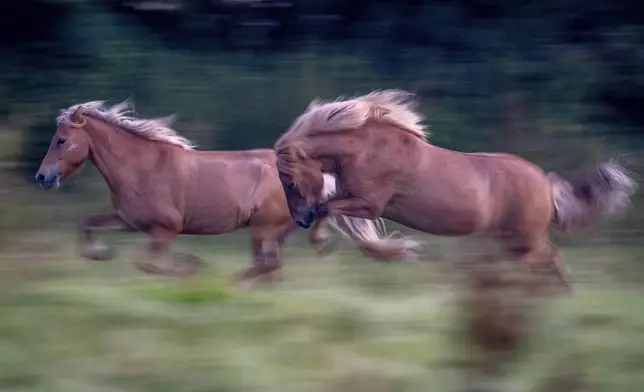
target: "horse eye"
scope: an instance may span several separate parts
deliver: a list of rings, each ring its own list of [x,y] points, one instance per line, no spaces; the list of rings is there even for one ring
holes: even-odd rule
[[[293,189],[295,188],[295,184],[293,183],[291,183],[287,185],[288,190],[289,189]]]
[[[59,146],[63,145],[66,141],[66,139],[64,138],[59,138],[56,143],[57,146]]]

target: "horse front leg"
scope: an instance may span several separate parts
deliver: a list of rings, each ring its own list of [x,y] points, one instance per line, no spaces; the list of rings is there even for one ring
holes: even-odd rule
[[[328,255],[334,248],[334,241],[325,226],[328,224],[328,219],[326,218],[314,221],[311,233],[309,237],[309,242],[314,248],[319,255]],[[291,235],[298,229],[298,225],[294,223],[288,223],[285,227],[281,228],[277,237],[277,241],[280,248],[283,246],[287,238]]]
[[[328,224],[327,218],[326,218],[316,220],[313,226],[309,239],[310,244],[314,247],[317,253],[321,255],[327,255],[333,251],[335,247],[335,244],[331,236],[325,226]]]
[[[309,228],[314,221],[323,219],[329,216],[341,215],[372,220],[379,218],[383,212],[386,202],[380,202],[360,197],[349,197],[347,198],[331,200],[317,205],[306,207],[294,214],[294,219],[299,226],[305,228]]]
[[[85,258],[92,260],[108,260],[114,258],[114,251],[98,237],[97,232],[102,231],[136,231],[115,213],[108,213],[106,214],[98,214],[92,215],[86,218],[79,227],[78,246],[80,255]]]

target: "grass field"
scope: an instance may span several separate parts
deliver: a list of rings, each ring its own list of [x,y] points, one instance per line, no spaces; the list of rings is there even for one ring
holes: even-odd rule
[[[457,248],[452,240],[430,239],[428,262],[389,264],[372,263],[344,245],[332,255],[320,259],[308,246],[303,235],[298,235],[284,254],[284,280],[271,288],[244,290],[232,285],[231,275],[249,264],[246,232],[207,239],[180,239],[174,248],[189,251],[209,260],[211,267],[200,276],[184,280],[144,276],[127,263],[143,238],[139,236],[109,236],[109,241],[121,251],[117,259],[109,263],[87,262],[74,255],[74,242],[71,232],[30,233],[6,247],[0,265],[0,390],[4,392],[230,392],[234,391],[299,392],[348,392],[459,391],[468,351],[461,342],[458,299],[459,288],[450,272]],[[541,303],[533,325],[533,333],[520,360],[511,366],[503,381],[509,391],[563,391],[632,392],[644,390],[644,305],[637,261],[643,250],[636,246],[597,245],[563,249],[578,282],[574,296]]]

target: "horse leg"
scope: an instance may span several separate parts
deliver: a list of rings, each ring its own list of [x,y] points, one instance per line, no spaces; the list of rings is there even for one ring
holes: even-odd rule
[[[297,229],[297,225],[290,221],[286,225],[274,227],[261,227],[254,230],[252,242],[253,254],[253,265],[239,275],[237,280],[245,280],[251,278],[258,278],[261,280],[269,282],[275,278],[275,274],[279,272],[281,268],[281,262],[279,252],[288,237]],[[319,254],[328,254],[331,250],[332,241],[328,232],[324,227],[326,219],[316,221],[310,236],[309,241],[314,247]]]
[[[569,293],[572,291],[568,272],[565,266],[558,250],[552,248],[546,239],[528,245],[518,246],[515,245],[508,247],[512,255],[522,263],[527,266],[538,275],[545,278],[554,278],[565,291]]]
[[[324,226],[328,223],[326,218],[322,219],[316,220],[313,226],[309,239],[310,244],[314,247],[318,254],[323,255],[327,255],[333,251],[335,247],[331,236],[328,231]]]
[[[562,286],[566,292],[571,293],[572,291],[572,279],[568,268],[565,263],[560,251],[554,247],[550,246],[550,250],[549,255],[550,263],[556,274]]]
[[[85,258],[92,260],[108,260],[114,258],[114,252],[111,248],[98,238],[97,231],[106,231],[110,230],[117,231],[136,231],[124,221],[116,213],[109,213],[107,214],[98,214],[92,215],[86,218],[79,227],[78,246],[80,255]]]
[[[360,197],[352,196],[346,196],[342,197],[336,196],[322,203],[306,207],[296,213],[293,216],[298,225],[305,228],[309,228],[313,222],[331,216],[344,215],[350,217],[360,218],[372,220],[378,219],[382,214],[387,203],[393,195],[394,191],[394,187],[393,182],[384,183],[380,180],[376,178],[365,178],[362,173],[343,172],[343,182],[350,188],[344,189],[344,195],[369,195]],[[379,185],[375,190],[374,183]]]
[[[205,266],[205,262],[201,259],[193,255],[188,254],[174,253],[170,251],[170,245],[177,232],[164,229],[156,229],[149,232],[150,240],[146,247],[147,257],[135,259],[134,264],[139,270],[151,274],[167,276],[188,276],[196,274]]]
[[[240,273],[237,277],[238,283],[251,279],[261,280],[265,282],[269,282],[273,280],[275,273],[279,271],[281,267],[281,262],[279,252],[286,238],[294,229],[293,225],[290,221],[287,225],[272,227],[251,227],[252,237],[253,265]]]
[[[332,237],[324,225],[328,224],[327,218],[323,218],[315,221],[312,228],[309,238],[309,242],[316,250],[320,255],[324,255],[328,254],[334,249]],[[278,241],[280,249],[283,246],[285,241],[298,227],[296,223],[291,223],[284,227],[284,229],[278,236]]]

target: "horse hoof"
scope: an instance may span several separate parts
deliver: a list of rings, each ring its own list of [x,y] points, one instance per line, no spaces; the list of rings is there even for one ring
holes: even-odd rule
[[[321,256],[326,256],[334,252],[337,248],[337,242],[332,240],[327,240],[316,244],[315,245],[316,252]]]
[[[256,288],[259,286],[270,286],[277,281],[282,281],[283,277],[278,269],[263,270],[262,268],[251,267],[237,274],[234,279],[236,285],[242,289],[247,289]]]
[[[207,267],[207,263],[200,258],[193,255],[187,254],[175,254],[173,258],[173,268],[176,276],[191,276],[200,273],[203,269]]]
[[[246,276],[247,271],[243,271],[240,273],[236,274],[233,280],[235,285],[239,290],[246,291],[250,291],[256,288],[255,281],[252,277]]]
[[[256,288],[267,289],[271,289],[275,287],[279,282],[283,281],[283,277],[279,271],[273,271],[257,276],[254,280],[254,285]]]
[[[96,243],[84,246],[81,252],[80,251],[81,256],[87,259],[97,261],[103,261],[110,260],[114,258],[115,254],[114,250],[105,244]]]
[[[234,275],[234,280],[237,284],[238,283],[246,282],[253,279],[256,275],[258,275],[256,267],[250,267],[248,268],[243,270],[239,272]]]
[[[553,295],[559,297],[565,298],[566,297],[571,297],[574,295],[574,291],[572,286],[568,284],[563,284],[559,283],[551,290]]]
[[[136,268],[148,274],[173,277],[186,277],[193,276],[197,274],[206,267],[205,261],[195,256],[187,254],[175,254],[172,257],[135,263]]]

